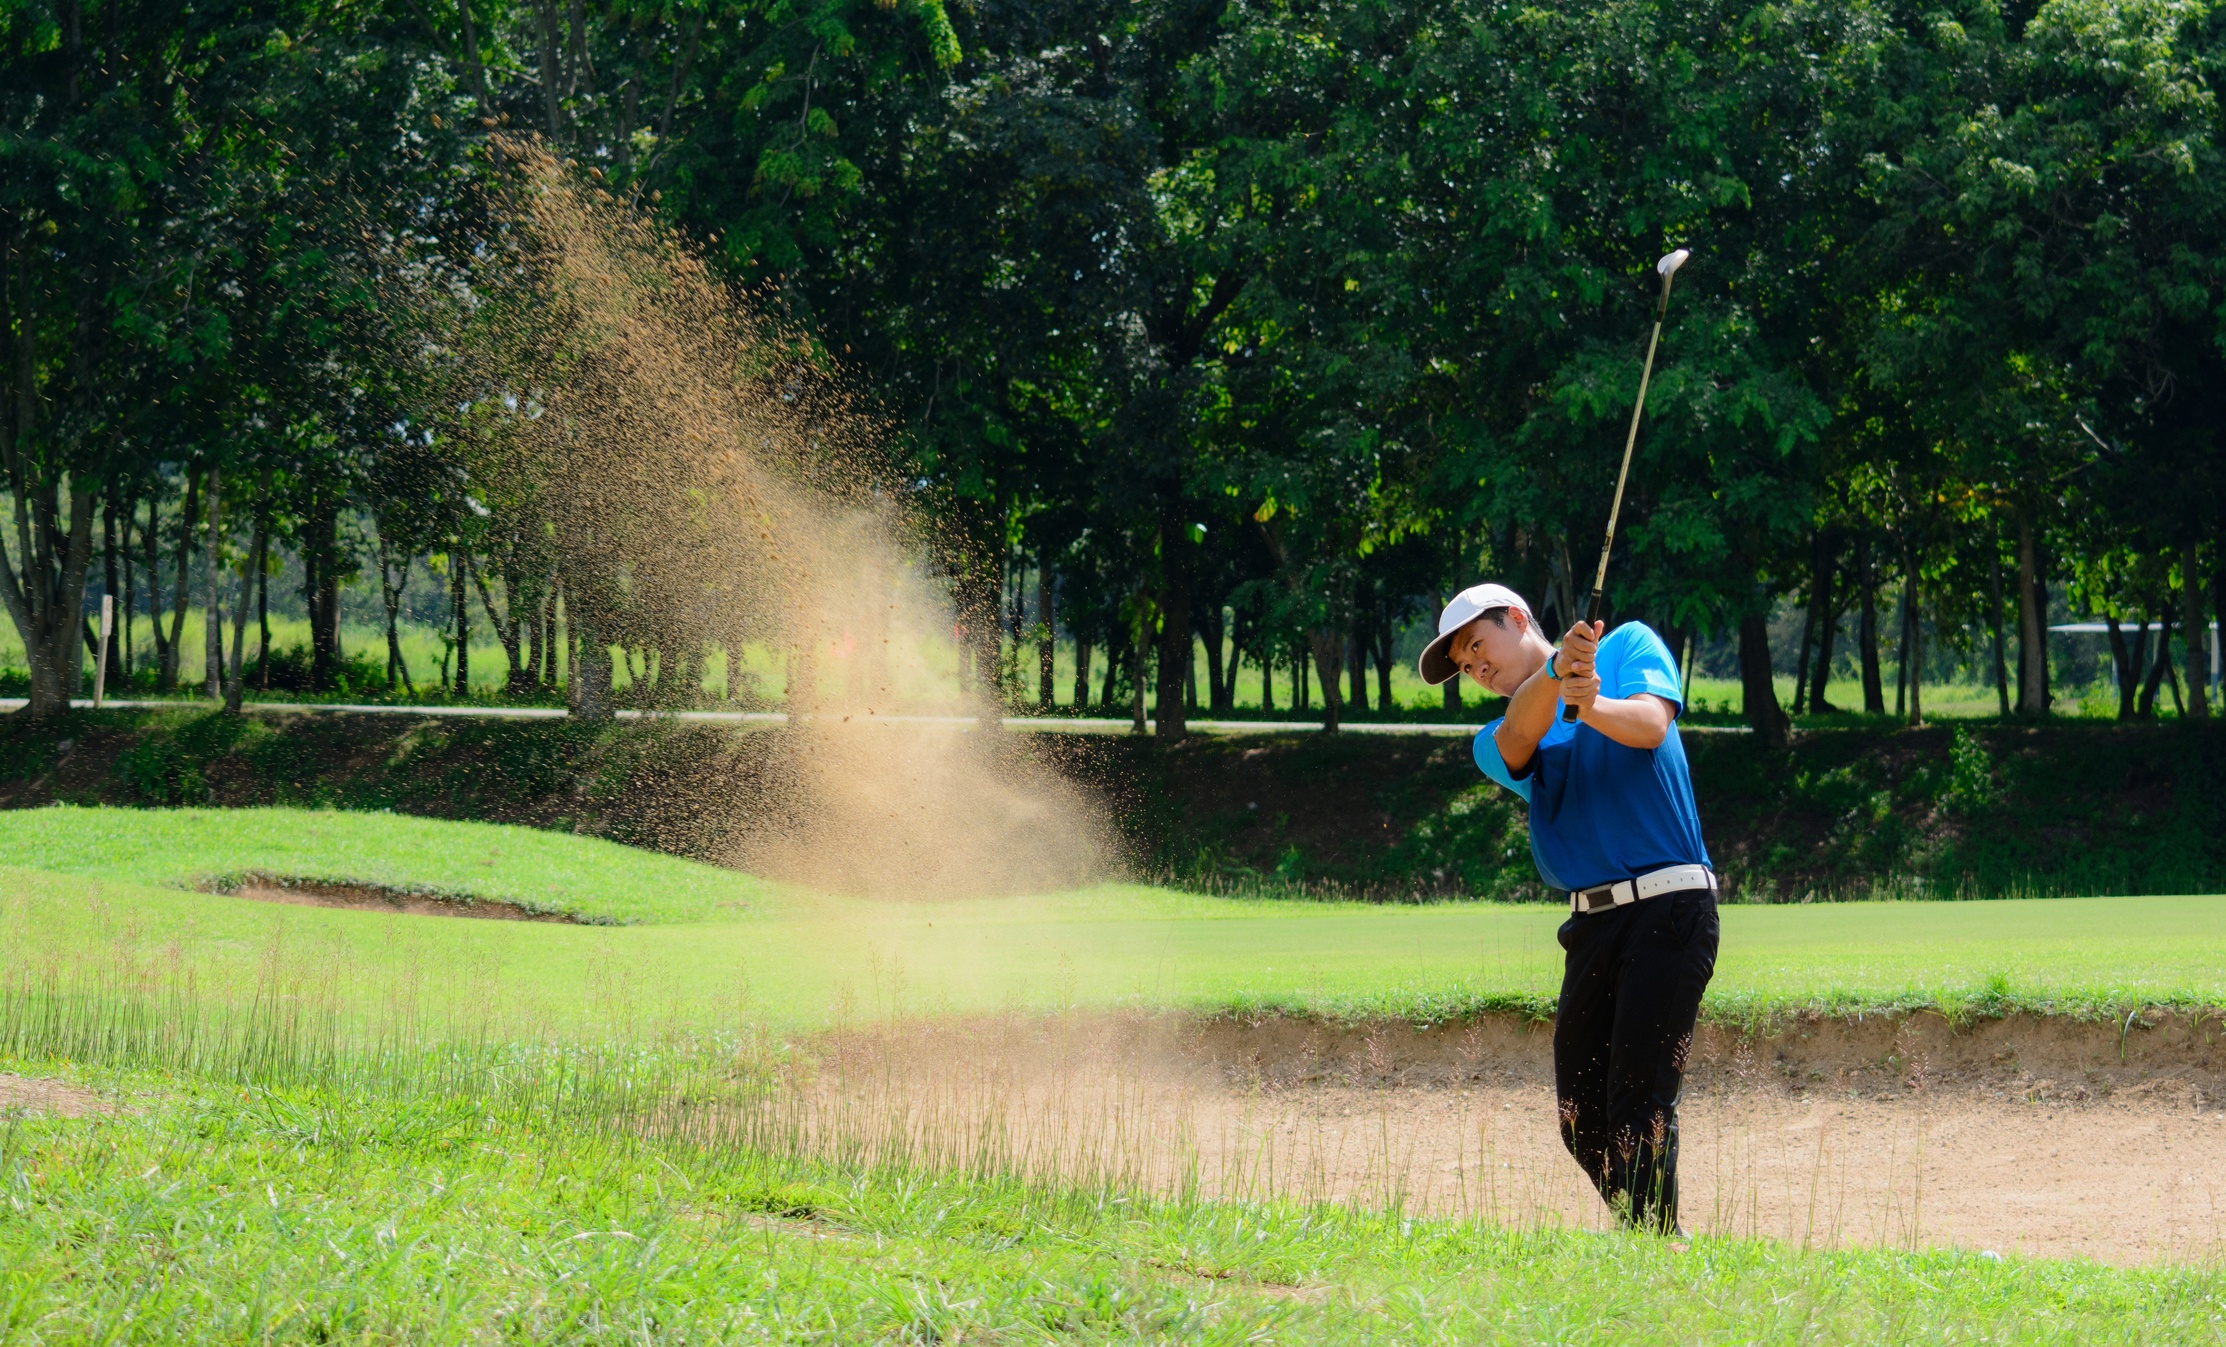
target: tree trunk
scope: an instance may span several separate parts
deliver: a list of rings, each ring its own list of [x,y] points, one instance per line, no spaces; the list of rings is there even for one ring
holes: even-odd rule
[[[2183,602],[2182,630],[2186,646],[2184,661],[2187,680],[2187,714],[2194,719],[2207,719],[2209,670],[2208,645],[2208,619],[2205,615],[2196,544],[2191,540],[2184,543],[2182,548]]]
[[[608,645],[602,635],[576,613],[568,602],[566,623],[573,648],[568,662],[569,684],[572,694],[572,714],[584,720],[609,720],[613,713],[611,692],[612,669]]]
[[[470,628],[467,578],[470,562],[469,555],[460,550],[451,554],[451,596],[455,635],[456,662],[453,691],[458,697],[468,697],[470,688],[469,657]]]
[[[243,573],[234,606],[232,643],[228,674],[225,680],[225,708],[228,714],[240,714],[244,700],[244,639],[246,634],[248,577]],[[250,554],[253,564],[259,568],[267,550],[267,510],[258,508]],[[267,476],[264,489],[268,491]]]
[[[117,628],[108,644],[106,657],[108,686],[122,689],[125,685],[125,653],[130,610],[127,594],[120,588],[118,510],[119,502],[129,511],[129,498],[120,485],[112,489],[103,507],[103,593],[117,600]]]
[[[1366,683],[1367,675],[1364,641],[1360,621],[1357,617],[1345,640],[1347,688],[1346,709],[1365,713],[1369,708]]]
[[[415,691],[399,641],[398,625],[399,609],[406,592],[412,558],[405,553],[395,567],[382,537],[379,558],[382,598],[386,616],[386,633],[388,652],[387,683],[390,694],[399,679],[400,684],[413,696]]]
[[[2220,623],[2222,628],[2226,628],[2226,536],[2214,541],[2214,567],[2212,576],[2213,592],[2211,607],[2214,622]],[[2226,650],[2220,647],[2226,643],[2226,630],[2222,630],[2218,635],[2210,637],[2205,648],[2214,656],[2209,661],[2209,681],[2226,699],[2226,686],[2220,683],[2221,663],[2226,663]]]
[[[1774,750],[1784,748],[1788,741],[1788,721],[1775,692],[1769,644],[1767,614],[1752,609],[1741,618],[1739,656],[1744,708],[1747,720],[1767,748]]]
[[[485,581],[483,568],[473,567],[472,580],[504,653],[506,662],[505,695],[515,698],[527,697],[532,692],[532,679],[524,657],[525,615],[521,611],[517,590],[509,575],[502,576],[507,614],[497,609],[492,596],[491,588]]]
[[[558,43],[558,24],[555,0],[540,0],[534,6],[539,28],[538,54],[546,122],[546,133],[552,143],[561,143],[563,138],[560,117],[561,76]]]
[[[1310,661],[1305,649],[1302,645],[1292,651],[1294,674],[1294,708],[1297,713],[1304,714],[1311,710],[1311,684]]]
[[[1992,641],[1993,664],[2000,716],[2006,719],[2012,713],[2006,665],[2004,626],[2002,618],[2002,574],[1999,535],[1990,553],[1990,586],[1988,615]],[[2122,639],[2112,618],[2110,626],[2115,655],[2117,647],[2122,646]]]
[[[2140,718],[2149,719],[2155,715],[2157,697],[2162,683],[2170,667],[2170,655],[2173,618],[2168,596],[2165,601],[2157,606],[2161,609],[2153,658],[2148,669],[2137,712]]]
[[[1090,704],[1090,686],[1089,681],[1094,650],[1091,635],[1087,630],[1076,629],[1075,633],[1076,663],[1073,687],[1073,703],[1078,713],[1087,710]]]
[[[1804,621],[1796,663],[1792,714],[1797,716],[1807,711],[1811,650],[1816,638],[1820,615],[1821,595],[1828,563],[1824,530],[1820,528],[1812,535],[1811,560],[1812,580],[1804,614]]]
[[[2141,692],[2150,666],[2152,653],[2150,644],[2151,620],[2145,611],[2131,646],[2131,673],[2134,685],[2133,692],[2132,715],[2136,718],[2142,715]]]
[[[1372,652],[1375,657],[1377,677],[1377,707],[1380,712],[1387,712],[1393,708],[1391,685],[1395,652],[1394,633],[1388,615],[1379,613],[1379,620],[1373,632]]]
[[[56,527],[60,517],[57,485],[33,506],[25,499],[34,493],[17,489],[18,545],[23,554],[20,571],[0,547],[0,588],[25,649],[31,676],[30,695],[23,714],[33,722],[65,714],[83,681],[82,622],[84,592],[91,561],[96,493],[88,488],[71,490],[66,529]],[[35,527],[42,536],[33,543],[30,530]],[[33,513],[40,517],[35,525],[26,521]]]
[[[199,477],[189,472],[179,521],[175,561],[176,577],[165,662],[159,679],[162,691],[173,692],[178,690],[182,659],[182,635],[191,589],[190,579],[194,524],[200,513]]]
[[[1793,702],[1789,712],[1797,716],[1806,713],[1810,668],[1810,650],[1815,628],[1816,618],[1813,606],[1807,606],[1805,614],[1799,653],[1796,664]]]
[[[338,537],[339,499],[336,493],[321,489],[313,493],[304,524],[300,548],[305,568],[304,591],[309,613],[311,654],[310,683],[314,691],[330,691],[338,687],[340,659],[339,640],[339,587],[341,570]]]
[[[1275,710],[1274,695],[1275,661],[1272,642],[1263,634],[1260,658],[1261,710],[1264,719],[1272,718]]]
[[[267,550],[269,534],[267,492],[263,517],[259,523],[260,534],[264,540],[264,553],[258,557],[256,574],[257,612],[259,631],[258,681],[260,690],[268,691],[270,680],[271,638],[268,609],[268,585],[269,571]]]
[[[474,98],[478,115],[484,118],[491,114],[483,65],[472,5],[473,0],[459,0],[462,23],[464,56],[470,91]]]
[[[1156,733],[1162,740],[1179,741],[1187,735],[1185,690],[1189,682],[1193,638],[1191,604],[1191,529],[1186,519],[1172,507],[1162,510],[1161,556],[1165,574],[1165,589],[1161,610],[1158,681],[1156,701]]]
[[[1819,613],[1815,658],[1810,676],[1807,704],[1811,714],[1826,714],[1838,710],[1828,702],[1827,694],[1835,648],[1841,596],[1837,583],[1840,534],[1834,528],[1821,534],[1815,563],[1817,568],[1815,601]]]
[[[1211,715],[1220,716],[1229,709],[1226,678],[1225,647],[1229,624],[1222,604],[1217,601],[1207,605],[1201,626],[1207,666],[1208,708]]]
[[[1921,589],[1916,558],[1913,547],[1906,557],[1904,598],[1909,698],[1906,724],[1912,727],[1923,726],[1921,691],[1923,674],[1923,639],[1921,609]]]
[[[1311,646],[1315,668],[1319,678],[1322,696],[1322,728],[1325,733],[1336,733],[1341,726],[1340,683],[1346,642],[1342,633],[1333,628],[1316,628],[1311,634]]]
[[[559,576],[556,582],[557,593],[556,600],[562,625],[564,661],[561,677],[568,706],[577,706],[577,701],[573,686],[578,676],[580,648],[579,629],[574,612],[574,601],[571,592]]]
[[[1910,641],[1909,637],[1911,617],[1908,602],[1908,587],[1905,576],[1904,591],[1897,603],[1897,678],[1894,713],[1898,720],[1906,715],[1909,668]]]
[[[119,620],[119,633],[123,656],[122,666],[127,680],[136,668],[132,616],[136,611],[136,594],[135,571],[132,561],[133,534],[136,518],[136,501],[127,493],[124,499],[124,516],[121,526],[121,569],[123,588],[123,610]]]
[[[1131,670],[1131,733],[1144,734],[1149,730],[1146,714],[1146,677],[1152,625],[1150,605],[1140,594],[1137,599],[1133,637],[1130,650]]]
[[[538,692],[545,684],[543,669],[550,602],[549,594],[543,589],[536,598],[527,617],[527,651],[525,659],[525,686],[529,691]]]
[[[223,534],[220,470],[212,465],[207,476],[207,528],[203,551],[203,582],[205,613],[205,643],[204,696],[220,700],[225,697],[223,617],[219,578],[219,552]]]
[[[1045,713],[1053,711],[1056,705],[1055,674],[1056,644],[1056,626],[1054,608],[1055,577],[1047,559],[1039,557],[1037,577],[1037,610],[1039,710]]]
[[[2044,610],[2036,597],[2042,593],[2035,538],[2030,513],[2022,508],[2017,515],[2019,582],[2020,681],[2017,710],[2021,715],[2042,716],[2048,711],[2046,677],[2047,653]]]
[[[1861,595],[1858,640],[1865,713],[1882,715],[1885,709],[1883,691],[1876,600],[1877,583],[1872,560],[1872,541],[1866,532],[1857,542],[1857,569]]]
[[[2132,719],[2135,713],[2135,700],[2138,689],[2140,672],[2138,656],[2129,648],[2119,620],[2115,614],[2104,614],[2119,699],[2117,719],[2122,722]],[[2006,705],[2007,698],[2005,690],[2004,699]]]

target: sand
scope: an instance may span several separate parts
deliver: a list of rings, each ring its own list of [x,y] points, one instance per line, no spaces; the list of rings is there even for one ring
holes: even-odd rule
[[[908,1155],[916,1162],[997,1165],[1028,1176],[1108,1180],[1164,1192],[1336,1199],[1522,1225],[1603,1226],[1604,1208],[1557,1142],[1547,1028],[1498,1019],[1419,1032],[1402,1025],[1342,1029],[1294,1021],[1076,1015],[853,1029],[804,1044],[804,1067],[777,1107],[819,1145]],[[1941,1246],[2130,1263],[2208,1260],[2221,1245],[2224,1177],[2205,1161],[2226,1141],[2226,1096],[2208,1041],[2218,1026],[2157,1020],[2131,1031],[2120,1059],[2117,1026],[2020,1019],[1953,1028],[1935,1016],[1795,1024],[1756,1036],[1717,1026],[1700,1045],[1682,1113],[1682,1218],[1692,1232],[1772,1238],[1803,1246]]]

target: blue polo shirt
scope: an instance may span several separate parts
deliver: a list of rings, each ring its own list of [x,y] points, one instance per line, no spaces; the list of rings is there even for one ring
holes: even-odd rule
[[[1527,801],[1533,857],[1542,879],[1555,889],[1586,889],[1678,864],[1711,864],[1702,837],[1686,758],[1674,718],[1660,746],[1650,750],[1620,745],[1590,726],[1562,721],[1558,709],[1554,723],[1521,773],[1509,772],[1494,737],[1502,721],[1488,723],[1474,740],[1474,757],[1482,772]],[[1595,659],[1603,697],[1624,698],[1647,692],[1667,699],[1682,713],[1682,696],[1676,666],[1665,643],[1646,625],[1631,621],[1604,636]]]

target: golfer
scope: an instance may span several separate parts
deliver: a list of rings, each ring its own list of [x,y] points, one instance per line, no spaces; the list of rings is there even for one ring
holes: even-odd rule
[[[1566,958],[1553,1044],[1561,1139],[1615,1212],[1628,1223],[1669,1233],[1677,1231],[1677,1106],[1700,1001],[1712,974],[1719,943],[1716,882],[1702,837],[1677,723],[1682,697],[1674,661],[1656,632],[1634,621],[1602,634],[1602,624],[1578,622],[1555,650],[1522,597],[1506,587],[1484,583],[1459,593],[1442,611],[1438,635],[1420,655],[1421,676],[1435,685],[1461,674],[1509,700],[1505,713],[1475,736],[1474,757],[1483,772],[1527,802],[1534,862],[1547,885],[1570,893],[1571,915],[1558,930]],[[1574,722],[1561,718],[1564,704],[1577,710]]]

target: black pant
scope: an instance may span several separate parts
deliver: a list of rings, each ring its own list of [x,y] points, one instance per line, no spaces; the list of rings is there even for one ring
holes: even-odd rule
[[[1665,894],[1607,911],[1570,917],[1558,931],[1567,959],[1553,1040],[1561,1138],[1612,1208],[1630,1224],[1668,1231],[1677,1229],[1677,1106],[1700,1001],[1712,975],[1720,939],[1714,893],[1704,889]]]

